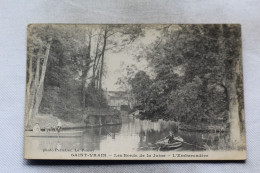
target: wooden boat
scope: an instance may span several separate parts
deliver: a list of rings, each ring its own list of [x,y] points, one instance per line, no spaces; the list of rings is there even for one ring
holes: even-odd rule
[[[25,133],[27,137],[81,137],[83,133],[82,131],[69,131],[53,132],[40,132],[26,131],[26,133]]]
[[[171,150],[176,149],[182,146],[183,142],[183,139],[179,137],[177,137],[173,138],[177,141],[173,143],[168,143],[168,139],[162,139],[156,142],[155,145],[161,150]]]

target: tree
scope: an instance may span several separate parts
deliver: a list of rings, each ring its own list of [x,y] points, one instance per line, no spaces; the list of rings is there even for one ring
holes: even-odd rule
[[[88,72],[90,68],[91,59],[90,55],[91,43],[91,31],[86,27],[71,25],[64,26],[56,25],[33,25],[29,27],[28,46],[28,66],[27,99],[27,106],[26,113],[28,116],[28,122],[38,114],[38,109],[40,106],[40,111],[49,111],[57,116],[64,116],[70,112],[75,112],[80,106],[83,111],[85,107],[85,97],[81,97],[84,95]],[[39,92],[33,88],[39,88]]]
[[[95,59],[94,61],[96,66],[94,66],[93,72],[95,72],[96,71],[98,66],[99,66],[99,70],[98,69],[99,74],[98,78],[99,80],[98,84],[98,88],[101,92],[102,88],[102,81],[104,74],[104,68],[105,52],[108,51],[119,52],[124,49],[125,49],[126,46],[135,41],[138,37],[143,36],[141,25],[104,25],[100,30],[99,34],[98,35],[102,37],[98,37],[96,54]],[[102,43],[102,47],[101,51],[98,51],[99,46],[100,42],[100,38],[103,40]],[[101,61],[99,65],[98,64],[101,57]],[[100,55],[98,56],[98,52],[100,52]],[[96,57],[100,57],[99,58],[96,58]]]
[[[104,59],[106,47],[107,41],[108,35],[107,37],[108,31],[108,27],[105,27],[104,31],[103,40],[103,46],[101,56],[101,63],[100,70],[99,85],[99,90],[103,89],[102,88],[102,79],[103,75],[104,63]]]
[[[206,116],[212,119],[220,117],[229,117],[231,121],[238,120],[237,116],[242,117],[243,111],[243,105],[238,104],[238,97],[243,97],[241,93],[242,89],[241,71],[241,40],[236,38],[241,38],[240,27],[236,25],[165,25],[165,26],[157,28],[161,35],[155,42],[145,48],[142,54],[144,56],[138,58],[146,58],[150,65],[154,70],[156,76],[151,85],[152,90],[147,105],[151,115],[161,111],[161,115],[154,115],[159,118],[169,119],[178,119],[182,116],[185,116],[186,121],[192,123],[192,121],[199,121],[201,117]],[[235,122],[236,127],[232,129],[240,134],[237,129],[240,122]],[[235,133],[233,136],[237,136]]]
[[[28,59],[29,63],[28,70],[28,74],[29,78],[27,84],[27,94],[26,101],[27,105],[26,110],[26,115],[28,115],[26,123],[26,127],[30,127],[29,120],[32,118],[38,113],[38,109],[42,99],[44,87],[44,80],[46,72],[46,68],[49,56],[50,49],[51,47],[52,37],[49,35],[41,35],[42,33],[35,30],[35,28],[29,26],[28,29]],[[49,30],[49,27],[45,27],[47,28],[43,28],[42,32],[44,33]],[[37,68],[33,69],[33,62],[35,62],[36,60],[36,67]],[[43,61],[42,63],[40,62]]]
[[[138,103],[144,107],[146,106],[147,100],[149,97],[150,93],[150,89],[151,81],[149,76],[143,71],[138,71],[135,76],[130,82],[132,87],[132,91]]]
[[[135,76],[138,71],[138,70],[135,64],[128,65],[122,62],[120,65],[120,75],[122,76],[118,77],[118,78],[115,84],[118,85],[119,89],[122,90],[129,92],[127,93],[131,92],[132,88],[131,83],[131,81]]]

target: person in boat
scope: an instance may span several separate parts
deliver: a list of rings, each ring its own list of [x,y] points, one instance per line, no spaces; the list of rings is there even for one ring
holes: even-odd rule
[[[60,120],[58,120],[57,129],[58,132],[60,132],[62,127],[62,124]]]
[[[171,144],[175,142],[176,142],[173,131],[170,131],[169,134],[170,135],[165,138],[168,139],[168,143]]]

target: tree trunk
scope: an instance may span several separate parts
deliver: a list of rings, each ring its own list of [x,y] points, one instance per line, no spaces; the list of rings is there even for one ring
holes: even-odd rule
[[[229,112],[230,133],[231,146],[235,148],[232,149],[235,149],[240,146],[242,146],[241,133],[240,129],[239,112],[239,108],[240,104],[238,99],[237,90],[237,81],[238,77],[241,73],[242,72],[240,66],[241,66],[241,62],[240,61],[241,57],[233,57],[232,62],[227,62],[225,63],[230,65],[226,66],[226,76],[223,82],[225,86],[226,90],[226,95],[228,96]],[[221,50],[223,50],[223,56],[225,56],[226,62],[228,58],[227,56],[228,56],[225,51],[227,51],[224,40],[220,45],[222,46]],[[224,37],[223,25],[222,24],[221,30],[223,34],[222,38],[223,37]],[[230,38],[226,38],[224,39],[228,39]],[[229,31],[224,31],[227,32]]]
[[[86,86],[86,81],[84,80],[82,80],[82,111],[84,112],[86,104],[86,98],[85,100],[86,93],[85,84]]]
[[[101,57],[102,57],[101,62],[100,76],[99,83],[99,89],[101,92],[102,86],[102,79],[103,75],[104,61],[104,57],[106,45],[107,37],[107,32],[108,32],[106,28],[104,32],[104,36],[103,39],[104,37],[104,42]]]
[[[90,68],[89,69],[90,64],[91,54],[91,38],[92,36],[91,31],[89,34],[88,51],[85,58],[86,63],[82,65],[84,65],[84,67],[82,77],[82,109],[83,113],[85,111],[86,103],[86,90],[87,76],[88,72]]]
[[[230,134],[231,138],[232,146],[236,146],[240,145],[241,140],[240,131],[239,112],[239,103],[237,95],[237,90],[236,85],[237,75],[235,71],[234,72],[233,76],[234,76],[232,81],[228,80],[227,81],[229,100],[229,114],[230,130]]]
[[[39,81],[40,61],[40,57],[39,53],[38,53],[36,65],[36,69],[33,83],[32,84],[32,88],[30,88],[29,94],[30,94],[28,102],[30,103],[27,106],[28,112],[28,116],[27,120],[26,127],[29,127],[30,125],[29,123],[33,117],[32,116],[33,111],[35,102],[35,98],[37,90],[37,88]]]
[[[40,67],[40,56],[38,56],[36,70],[35,77],[31,91],[30,95],[30,108],[28,113],[28,117],[26,125],[29,126],[30,126],[29,122],[38,114],[38,109],[40,105],[42,98],[43,94],[44,80],[46,72],[47,64],[49,56],[50,48],[51,45],[49,44],[48,43],[44,58],[44,60],[43,64],[41,68],[41,76],[39,81]]]
[[[49,44],[48,43],[47,48],[45,54],[44,60],[41,70],[41,75],[40,82],[37,88],[36,99],[35,97],[36,101],[35,103],[34,114],[32,115],[37,115],[38,113],[38,109],[42,99],[44,88],[44,82],[47,66],[47,64],[49,56],[50,49],[51,45]]]
[[[99,81],[100,73],[98,69],[96,78],[95,83],[96,81],[96,89],[100,88],[99,87]]]
[[[29,77],[26,89],[26,110],[25,115],[28,116],[29,114],[30,103],[31,105],[30,98],[30,93],[32,82],[32,76],[33,78],[32,71],[32,58],[34,57],[30,57],[29,62],[28,73]],[[28,125],[28,121],[26,121],[26,128]]]
[[[98,56],[98,52],[99,42],[97,42],[96,50],[95,55],[93,67],[93,70],[92,75],[93,73],[92,78],[92,83],[93,81],[95,85],[94,79],[95,80],[96,66],[96,64]]]

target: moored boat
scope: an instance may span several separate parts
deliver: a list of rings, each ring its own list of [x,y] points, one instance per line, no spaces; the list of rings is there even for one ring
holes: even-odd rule
[[[156,142],[155,145],[158,146],[159,149],[162,150],[171,150],[181,147],[183,143],[183,139],[179,137],[176,137],[174,138],[176,142],[170,143],[168,143],[168,139],[163,139]]]
[[[53,132],[40,132],[26,131],[25,133],[27,137],[81,137],[83,133],[82,131],[69,131]]]

